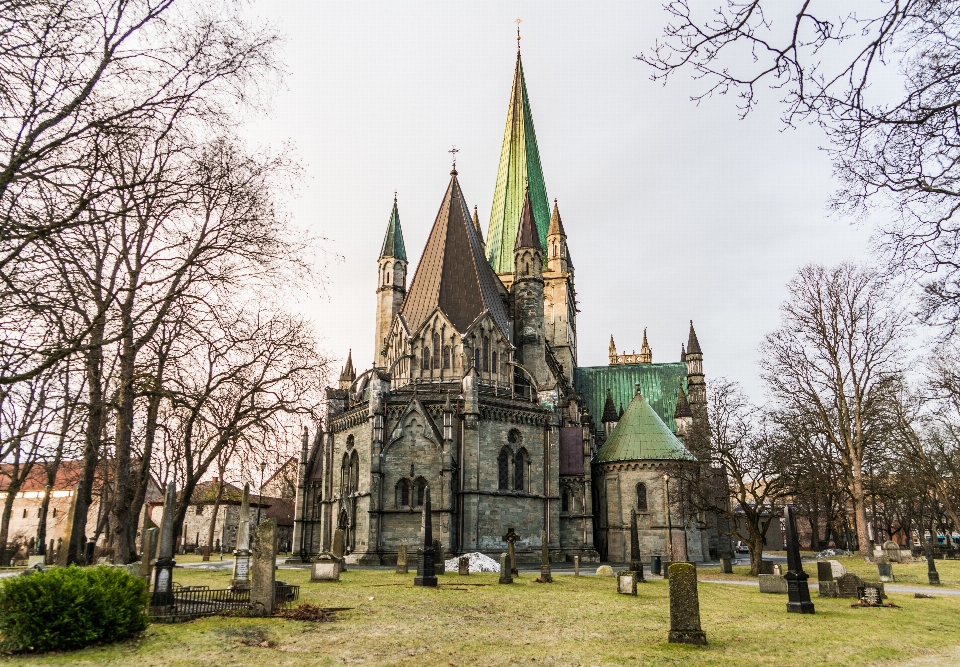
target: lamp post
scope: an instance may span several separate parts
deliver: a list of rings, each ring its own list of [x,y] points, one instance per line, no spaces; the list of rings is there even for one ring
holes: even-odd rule
[[[258,504],[256,525],[259,526],[261,517],[262,501],[264,478],[265,473],[265,469],[267,465],[266,460],[260,463],[261,476],[261,480],[258,497]]]
[[[673,561],[672,538],[672,529],[670,509],[669,490],[669,483],[670,477],[667,473],[663,475],[664,484],[667,525],[667,548],[668,556],[671,562]]]

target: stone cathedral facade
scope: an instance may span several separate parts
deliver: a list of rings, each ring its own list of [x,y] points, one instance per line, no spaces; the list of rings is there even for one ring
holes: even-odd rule
[[[411,277],[395,198],[376,269],[378,278],[375,325],[375,359],[369,368],[357,370],[349,354],[337,387],[327,389],[327,420],[311,441],[303,434],[293,551],[305,560],[330,548],[336,528],[343,529],[348,563],[394,563],[401,541],[416,545],[425,490],[430,489],[435,535],[447,554],[481,551],[495,557],[507,548],[503,538],[512,527],[521,538],[516,545],[519,560],[539,558],[543,530],[553,559],[627,560],[631,510],[636,510],[644,558],[672,549],[673,559],[703,560],[718,550],[704,519],[682,508],[682,490],[665,487],[664,471],[699,465],[683,441],[692,428],[706,421],[702,354],[693,328],[678,363],[654,364],[644,331],[641,354],[618,354],[611,336],[609,366],[582,369],[577,362],[577,302],[574,267],[557,200],[549,205],[519,49],[487,234],[482,233],[476,207],[471,211],[454,166],[427,242]]]

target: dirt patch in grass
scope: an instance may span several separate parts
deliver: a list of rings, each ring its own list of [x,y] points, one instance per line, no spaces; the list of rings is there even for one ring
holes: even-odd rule
[[[281,610],[276,616],[292,620],[316,622],[329,622],[333,619],[321,608],[307,603],[303,603],[293,609]]]

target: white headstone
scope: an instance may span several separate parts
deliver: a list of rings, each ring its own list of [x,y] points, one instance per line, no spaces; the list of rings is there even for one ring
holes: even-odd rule
[[[835,560],[830,560],[828,561],[831,565],[832,572],[835,580],[842,576],[846,574],[846,570],[844,566]]]

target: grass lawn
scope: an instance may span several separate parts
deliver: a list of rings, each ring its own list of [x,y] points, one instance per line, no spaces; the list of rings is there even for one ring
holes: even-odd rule
[[[896,581],[890,585],[900,585],[912,587],[926,587],[931,589],[931,593],[935,594],[936,586],[930,586],[928,582],[926,561],[905,564],[895,563],[891,566]],[[836,557],[829,559],[839,561],[849,572],[855,574],[868,581],[879,581],[876,563],[866,562],[860,555],[851,557]],[[940,576],[941,588],[960,588],[960,560],[936,560],[935,565]],[[734,566],[732,574],[722,574],[718,567],[708,567],[699,571],[699,578],[710,580],[758,580],[749,575],[749,565],[742,566]],[[808,561],[804,563],[804,567],[810,578],[811,583],[815,582],[817,577],[816,564]],[[782,564],[783,572],[786,573],[786,565]],[[776,555],[785,555],[785,553],[772,552]]]
[[[700,583],[702,624],[710,644],[703,648],[668,644],[669,614],[668,583],[659,579],[640,585],[638,597],[617,595],[614,578],[555,576],[555,584],[535,584],[536,573],[523,573],[514,586],[497,585],[497,574],[440,575],[440,589],[413,588],[413,573],[402,576],[387,571],[349,570],[339,583],[309,583],[307,570],[279,570],[278,578],[301,585],[301,600],[325,607],[350,607],[329,624],[270,619],[211,617],[176,625],[152,625],[142,637],[123,643],[66,653],[5,658],[10,665],[132,665],[143,667],[254,665],[269,667],[316,665],[505,665],[528,664],[573,665],[773,665],[783,667],[884,664],[915,665],[956,664],[960,657],[960,597],[938,596],[934,599],[914,599],[912,595],[891,593],[890,599],[902,608],[850,608],[850,601],[814,598],[816,615],[793,615],[785,612],[786,596],[761,594],[755,587]],[[226,587],[231,573],[177,569],[174,579],[184,585],[197,584]]]

